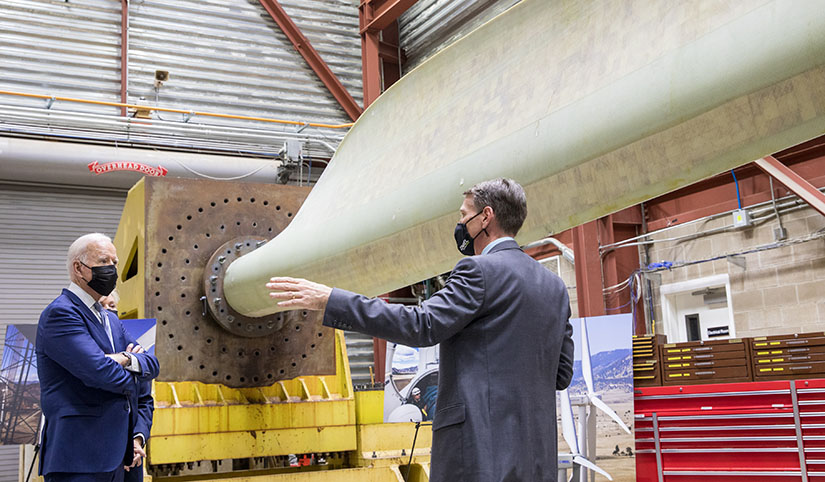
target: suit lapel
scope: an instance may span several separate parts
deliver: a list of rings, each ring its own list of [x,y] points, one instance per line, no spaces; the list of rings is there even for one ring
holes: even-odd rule
[[[71,291],[64,289],[63,294],[67,296],[77,308],[86,324],[90,335],[105,353],[112,353],[112,348],[105,330],[100,321],[82,301],[75,295]]]

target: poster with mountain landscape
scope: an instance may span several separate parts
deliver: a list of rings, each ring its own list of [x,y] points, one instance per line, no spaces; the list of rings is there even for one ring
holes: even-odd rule
[[[584,404],[587,413],[596,413],[596,433],[588,432],[588,437],[596,447],[595,457],[590,454],[586,458],[611,475],[614,481],[635,481],[635,467],[633,425],[632,314],[622,314],[586,318],[586,339],[582,335],[582,318],[571,319],[575,347],[574,358],[574,375],[568,391],[572,403],[576,429],[579,434],[581,425],[578,420]],[[586,366],[582,362],[584,343],[588,343],[594,395],[607,404],[632,431],[629,435],[616,421],[588,402],[588,389],[583,370]],[[564,441],[561,422],[559,428],[559,452],[572,451]],[[597,473],[595,481],[608,479]]]

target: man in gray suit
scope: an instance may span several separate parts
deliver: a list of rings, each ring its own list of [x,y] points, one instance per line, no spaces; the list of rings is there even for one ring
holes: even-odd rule
[[[278,305],[292,309],[325,310],[323,325],[352,330],[411,346],[429,346],[441,343],[437,410],[434,418],[431,469],[432,482],[556,481],[557,473],[557,443],[555,391],[568,387],[573,372],[573,345],[568,294],[562,280],[524,253],[514,239],[526,216],[526,198],[522,187],[510,179],[496,179],[476,185],[465,194],[455,232],[457,247],[466,257],[455,266],[445,287],[417,307],[396,305],[300,279],[274,277],[267,285],[273,298],[283,300]]]

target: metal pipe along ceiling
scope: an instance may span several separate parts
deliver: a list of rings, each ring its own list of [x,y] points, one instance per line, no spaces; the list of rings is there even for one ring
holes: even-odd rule
[[[227,300],[238,312],[256,317],[279,311],[263,286],[271,275],[302,277],[373,296],[449,270],[459,258],[452,236],[463,192],[477,182],[500,176],[512,177],[526,186],[530,212],[518,239],[521,244],[584,223],[822,134],[825,126],[825,10],[818,0],[766,0],[754,2],[632,2],[628,1],[564,2],[525,0],[422,64],[385,92],[356,122],[292,223],[274,240],[230,265],[224,281]]]
[[[204,177],[259,182],[274,182],[277,178],[277,170],[282,162],[269,159],[263,159],[129,148],[14,138],[0,138],[0,181],[17,181],[86,186],[102,186],[117,188],[129,188],[142,177],[143,173],[123,171],[109,172],[99,176],[91,173],[87,166],[90,162],[96,161],[102,164],[119,161],[128,161],[146,164],[156,168],[159,164],[167,169],[169,176],[192,178]]]

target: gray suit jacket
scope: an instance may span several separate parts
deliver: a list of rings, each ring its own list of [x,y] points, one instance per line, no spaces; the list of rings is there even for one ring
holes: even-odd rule
[[[390,304],[338,289],[333,289],[325,313],[323,325],[357,331],[410,346],[428,346],[441,343],[437,407],[433,428],[431,482],[555,481],[557,476],[556,390],[566,388],[571,380],[573,368],[573,346],[568,294],[561,280],[519,249],[516,242],[508,240],[495,246],[488,254],[464,258],[455,266],[445,288],[418,307]]]

